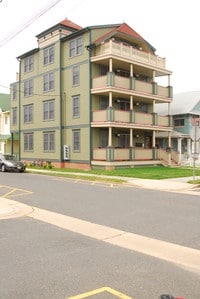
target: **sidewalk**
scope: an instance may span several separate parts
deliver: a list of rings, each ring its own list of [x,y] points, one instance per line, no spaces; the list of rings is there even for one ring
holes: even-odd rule
[[[120,179],[125,181],[130,184],[140,187],[150,189],[160,190],[167,191],[179,191],[190,190],[195,188],[198,186],[196,186],[187,182],[193,180],[193,177],[185,177],[169,179],[160,180],[146,179],[134,178],[128,177],[110,176],[102,175],[98,175],[86,173],[79,173],[67,172],[65,173],[69,175],[71,174],[75,176],[76,175],[80,177],[83,176],[90,177],[98,177],[112,179],[112,178],[116,179]],[[45,170],[41,169],[42,170],[37,170],[30,168],[32,169],[26,169],[32,172],[41,172],[52,173],[52,171]],[[195,176],[195,179],[200,179],[200,177]],[[59,171],[55,171],[55,173],[59,174],[60,172]]]
[[[139,186],[143,188],[151,189],[155,190],[172,191],[186,191],[196,189],[196,186],[192,184],[187,183],[194,178],[188,177],[183,179],[184,178],[168,179],[163,180],[143,179],[129,179],[128,182]]]

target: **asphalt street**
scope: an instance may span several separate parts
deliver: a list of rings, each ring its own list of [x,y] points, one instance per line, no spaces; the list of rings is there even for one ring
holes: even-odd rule
[[[155,190],[151,187],[145,188],[137,184],[113,185],[109,183],[96,183],[72,179],[58,178],[27,173],[23,174],[0,173],[0,220],[1,224],[0,235],[0,273],[1,277],[0,286],[0,298],[18,299],[33,298],[107,298],[127,298],[142,299],[157,298],[162,293],[169,293],[188,299],[199,299],[200,289],[200,240],[200,221],[199,214],[200,210],[199,191],[188,189],[169,191]]]

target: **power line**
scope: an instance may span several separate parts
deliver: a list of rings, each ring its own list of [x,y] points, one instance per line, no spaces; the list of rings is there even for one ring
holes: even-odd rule
[[[33,96],[48,97],[58,97],[62,95],[60,94],[46,94],[34,93],[34,92],[30,95]],[[9,90],[9,91],[13,91],[13,88],[12,87],[8,87],[0,84],[0,87],[2,87]],[[16,89],[16,92],[19,93],[20,91],[20,94],[24,95],[24,89],[22,88],[23,89],[18,90],[20,89]],[[13,86],[15,84],[14,82]]]
[[[0,42],[0,47],[4,46],[7,43],[11,40],[28,27],[39,18],[51,9],[61,1],[63,0],[55,0],[53,1],[52,1],[46,6],[42,9],[40,10],[28,20],[24,23],[21,25],[20,25],[18,29],[13,32],[12,32],[6,37],[2,40]],[[3,0],[0,0],[1,1]]]

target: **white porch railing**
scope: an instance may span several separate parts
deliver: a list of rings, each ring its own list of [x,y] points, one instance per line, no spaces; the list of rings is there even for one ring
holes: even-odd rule
[[[150,113],[136,112],[134,113],[135,117],[134,122],[135,124],[146,125],[153,125],[153,115]],[[114,122],[131,123],[130,120],[131,119],[130,115],[130,111],[116,110],[114,110]],[[107,116],[107,110],[96,110],[98,111],[93,111],[93,116],[92,121],[95,125],[95,123],[104,122],[108,121]],[[167,116],[158,116],[158,121],[157,125],[163,127],[169,127],[169,117]]]
[[[142,93],[140,94],[154,95],[153,92],[153,88],[151,83],[142,81],[140,80],[135,80],[135,85],[134,90],[130,89],[130,78],[123,77],[121,76],[115,75],[114,84],[113,88],[122,89],[127,91],[130,90],[133,92]],[[109,86],[107,80],[107,75],[103,76],[100,76],[93,78],[92,83],[92,93],[96,92],[98,88],[99,89],[106,89],[111,86]],[[157,87],[157,92],[156,96],[165,98],[169,98],[169,92],[168,87],[160,86]]]
[[[114,161],[130,161],[130,149],[128,148],[115,148],[114,151]],[[134,153],[135,151],[135,155],[134,160],[152,160],[152,149],[136,148],[135,147]],[[94,148],[93,151],[93,160],[97,160],[106,161],[107,157],[107,149],[105,148]]]
[[[131,46],[111,40],[99,46],[94,53],[95,57],[96,57],[108,54],[115,55],[138,62],[151,65],[152,66],[156,66],[160,68],[165,69],[166,67],[166,62],[165,58],[162,58],[156,55],[139,50]]]

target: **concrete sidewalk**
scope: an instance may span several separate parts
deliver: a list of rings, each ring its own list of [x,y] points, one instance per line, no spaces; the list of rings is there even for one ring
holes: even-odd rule
[[[193,179],[191,178],[185,178],[185,180],[182,180],[178,178],[176,179],[167,179],[163,180],[143,179],[129,179],[128,182],[139,186],[140,187],[148,189],[158,190],[169,191],[186,191],[196,189],[196,186],[192,184],[191,184],[187,182]]]
[[[167,191],[178,191],[191,190],[197,187],[193,184],[188,183],[188,182],[193,180],[193,177],[185,177],[161,180],[145,179],[127,177],[99,175],[84,173],[66,172],[67,176],[71,174],[75,176],[76,175],[79,177],[83,176],[88,177],[96,177],[112,179],[112,178],[116,179],[120,179],[125,181],[130,184],[140,187],[150,189],[160,190]],[[30,168],[32,169],[26,169],[31,172],[52,173],[52,171],[44,170],[43,169],[39,170],[34,169]],[[200,181],[200,177],[195,176],[195,180],[199,179]],[[55,173],[59,174],[60,172],[59,171],[55,171]]]

